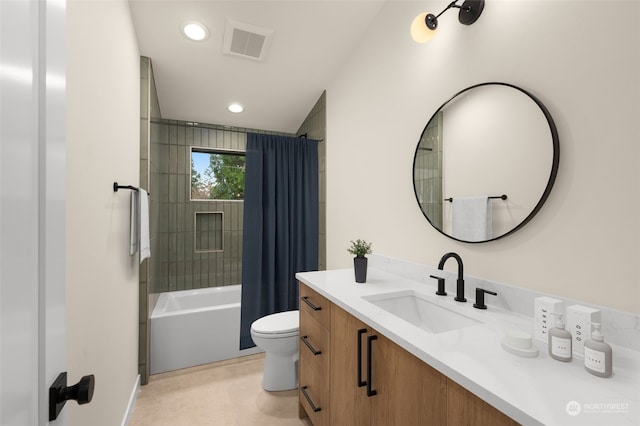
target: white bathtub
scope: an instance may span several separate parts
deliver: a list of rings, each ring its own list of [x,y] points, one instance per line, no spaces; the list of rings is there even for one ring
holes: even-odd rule
[[[257,353],[263,351],[256,347],[239,351],[240,315],[241,285],[229,286],[161,293],[151,315],[150,326],[150,373],[154,374]]]

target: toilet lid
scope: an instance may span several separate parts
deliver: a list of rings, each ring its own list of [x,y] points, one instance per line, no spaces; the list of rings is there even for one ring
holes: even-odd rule
[[[299,313],[298,309],[293,311],[288,311],[269,315],[261,318],[252,323],[251,329],[256,333],[265,334],[285,334],[295,332],[297,332],[299,328]]]

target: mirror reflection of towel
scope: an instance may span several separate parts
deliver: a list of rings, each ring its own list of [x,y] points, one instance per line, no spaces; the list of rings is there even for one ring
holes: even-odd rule
[[[492,238],[492,212],[488,196],[478,196],[474,197],[457,197],[452,199],[452,234],[454,238],[466,241],[484,241]]]

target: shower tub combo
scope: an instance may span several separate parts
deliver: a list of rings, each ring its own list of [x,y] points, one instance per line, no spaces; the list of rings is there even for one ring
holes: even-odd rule
[[[241,285],[226,286],[161,293],[151,315],[150,336],[150,373],[154,374],[262,352],[258,347],[239,350],[240,318]]]

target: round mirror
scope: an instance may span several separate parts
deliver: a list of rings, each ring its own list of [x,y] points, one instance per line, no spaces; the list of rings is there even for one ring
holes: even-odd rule
[[[521,88],[505,83],[482,83],[462,90],[441,106],[430,119],[422,133],[414,156],[413,173],[414,192],[421,210],[432,226],[445,235],[456,240],[473,243],[491,241],[505,236],[524,226],[539,210],[548,196],[555,180],[559,162],[559,141],[556,127],[546,107],[534,96]]]

